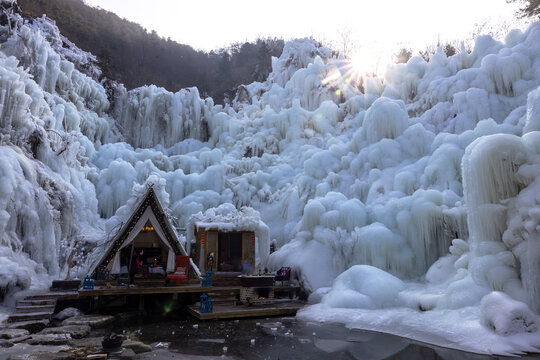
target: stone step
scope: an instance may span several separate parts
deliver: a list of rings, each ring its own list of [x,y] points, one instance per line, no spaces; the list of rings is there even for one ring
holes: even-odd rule
[[[26,313],[12,314],[8,317],[7,321],[8,323],[19,322],[34,320],[48,319],[52,316],[53,312],[49,312],[36,312]]]
[[[55,306],[56,305],[19,305],[21,306],[16,306],[16,312],[19,313],[23,313],[42,312],[54,312]]]
[[[56,299],[24,299],[22,300],[17,300],[16,305],[17,307],[22,306],[44,306],[46,305],[51,306],[55,306],[56,304]]]

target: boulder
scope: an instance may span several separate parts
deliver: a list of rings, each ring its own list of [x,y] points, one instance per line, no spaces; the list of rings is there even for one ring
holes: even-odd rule
[[[122,347],[131,349],[137,354],[152,351],[152,347],[139,341],[126,340],[122,342]]]
[[[70,325],[86,325],[92,328],[98,328],[107,326],[115,320],[114,316],[95,314],[97,315],[87,315],[77,316],[65,319],[62,323],[63,326]]]
[[[53,316],[54,319],[59,320],[64,320],[71,317],[80,316],[84,314],[79,310],[76,308],[70,307],[61,311]]]
[[[25,329],[17,329],[3,328],[5,329],[0,329],[0,339],[11,339],[29,335],[29,331]]]
[[[43,335],[52,334],[70,334],[71,338],[78,339],[88,336],[91,330],[90,326],[86,325],[66,325],[66,326],[46,328],[42,330],[39,334]]]
[[[28,330],[22,329],[12,329],[6,328],[4,329],[0,329],[0,340],[3,342],[7,342],[11,344],[15,344],[26,340],[30,337],[30,334]]]
[[[63,345],[68,344],[72,337],[68,334],[47,334],[43,335],[39,334],[34,334],[31,338],[27,340],[27,343],[31,345]]]
[[[76,355],[66,352],[45,352],[41,351],[40,352],[36,352],[29,354],[17,355],[13,355],[8,359],[13,360],[76,360]]]
[[[0,348],[5,348],[14,346],[13,345],[13,343],[11,341],[3,339],[0,339]]]
[[[102,346],[101,343],[103,339],[103,336],[99,337],[88,337],[80,339],[71,339],[68,344],[69,346],[76,347],[93,348],[97,350],[100,350]]]
[[[109,359],[127,360],[131,360],[136,358],[136,356],[135,352],[131,349],[127,348],[123,348],[122,351],[121,351],[117,353],[113,353],[109,354]]]
[[[35,333],[40,331],[42,330],[50,324],[50,321],[46,319],[43,319],[39,320],[33,320],[17,322],[12,323],[8,324],[8,328],[11,329],[23,329],[27,330],[31,333]]]

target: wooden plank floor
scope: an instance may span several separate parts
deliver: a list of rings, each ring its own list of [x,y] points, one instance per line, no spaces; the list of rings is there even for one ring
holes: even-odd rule
[[[235,287],[203,287],[198,284],[189,285],[173,286],[154,286],[150,287],[140,286],[135,286],[131,287],[125,286],[101,287],[97,287],[91,290],[79,290],[79,298],[94,296],[126,295],[147,294],[163,294],[186,293],[199,293],[221,291],[227,291],[235,288]],[[236,289],[240,289],[237,286]]]
[[[238,286],[223,286],[203,287],[199,284],[185,284],[187,285],[173,286],[153,286],[149,287],[143,286],[139,286],[127,287],[129,286],[96,287],[91,290],[79,290],[78,295],[79,298],[98,296],[132,295],[143,294],[164,294],[187,293],[199,293],[218,292],[239,291],[240,287]],[[275,292],[292,291],[296,291],[300,288],[297,286],[275,286]]]
[[[295,315],[297,311],[305,305],[305,303],[297,301],[277,301],[273,304],[265,305],[253,305],[253,306],[237,305],[239,306],[218,304],[214,305],[213,313],[200,313],[198,305],[194,305],[188,306],[188,313],[200,320],[240,318],[253,317],[286,316]]]

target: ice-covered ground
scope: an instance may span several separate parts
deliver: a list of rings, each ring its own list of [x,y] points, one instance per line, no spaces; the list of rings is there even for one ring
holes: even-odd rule
[[[70,258],[79,262],[72,272],[81,278],[126,217],[147,184],[153,183],[163,204],[182,228],[191,215],[228,203],[255,209],[269,228],[269,237],[278,247],[266,266],[293,266],[294,274],[319,304],[303,312],[301,316],[358,324],[482,352],[520,352],[540,345],[540,103],[540,23],[533,24],[524,34],[514,29],[501,43],[488,36],[479,37],[471,54],[463,51],[449,58],[439,51],[427,63],[419,57],[387,69],[384,78],[366,78],[361,84],[349,64],[309,38],[288,42],[280,58],[272,60],[273,71],[265,82],[241,86],[232,104],[221,106],[200,97],[196,87],[172,93],[152,85],[128,91],[121,84],[100,80],[101,73],[95,57],[78,49],[46,18],[23,20],[7,1],[1,2],[10,14],[0,28],[0,291],[9,301],[18,290],[47,285],[45,280],[65,276]]]

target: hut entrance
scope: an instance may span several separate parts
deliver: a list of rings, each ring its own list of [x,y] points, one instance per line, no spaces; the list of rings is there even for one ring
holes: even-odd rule
[[[219,232],[218,237],[218,271],[242,271],[242,233],[238,232]]]
[[[164,277],[166,273],[168,258],[168,248],[163,242],[157,234],[151,222],[147,221],[135,238],[132,243],[121,249],[121,268],[126,272],[137,273],[147,278]],[[129,260],[131,258],[131,265]]]

